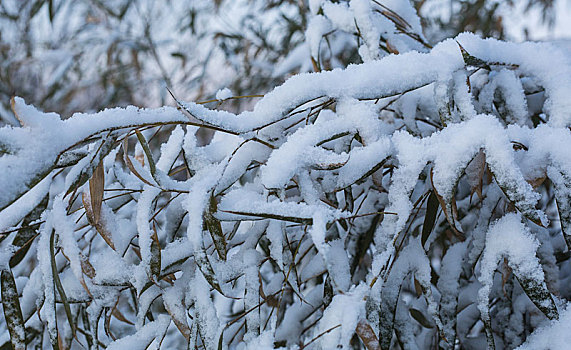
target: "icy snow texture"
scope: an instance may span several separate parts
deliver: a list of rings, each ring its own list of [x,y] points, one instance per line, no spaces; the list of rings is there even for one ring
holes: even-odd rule
[[[539,349],[562,350],[567,349],[571,343],[571,332],[569,332],[569,326],[571,323],[571,309],[569,304],[567,304],[566,309],[560,314],[560,318],[557,320],[551,321],[550,324],[543,326],[537,329],[530,335],[525,343],[515,349],[517,350],[534,350]]]

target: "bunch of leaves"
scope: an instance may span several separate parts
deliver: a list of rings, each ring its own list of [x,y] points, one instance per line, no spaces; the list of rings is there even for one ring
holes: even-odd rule
[[[450,1],[445,7],[441,2],[433,0],[417,0],[414,5],[422,18],[430,39],[437,40],[446,37],[453,37],[465,31],[470,31],[486,37],[492,37],[500,39],[510,39],[510,33],[521,34],[526,38],[533,36],[535,28],[531,26],[518,29],[509,28],[509,20],[514,11],[523,16],[537,16],[541,19],[536,26],[541,25],[549,28],[555,24],[555,0],[509,0],[500,2],[496,1],[482,0]],[[522,30],[523,34],[516,31]]]
[[[134,107],[109,109],[95,114],[76,114],[64,121],[55,113],[42,113],[19,98],[12,99],[12,110],[22,127],[1,127],[0,219],[2,302],[6,322],[2,331],[16,349],[48,344],[55,348],[235,348],[242,342],[261,348],[453,348],[516,348],[540,324],[556,318],[571,295],[563,282],[568,278],[571,158],[559,145],[571,143],[569,102],[571,68],[564,53],[546,44],[512,44],[463,34],[422,53],[395,54],[343,69],[294,76],[255,103],[254,110],[236,114],[217,108],[240,97],[216,100],[216,107],[203,103],[184,102],[173,93],[176,108],[141,109]],[[382,24],[378,6],[367,7],[372,23]],[[215,133],[208,143],[201,142],[196,133],[203,128]],[[400,32],[416,46],[420,41]]]
[[[155,2],[146,0],[96,1],[45,0],[29,1],[5,0],[0,5],[0,117],[3,124],[18,125],[10,112],[9,101],[13,95],[21,96],[33,104],[67,117],[77,111],[95,111],[110,107],[132,105],[153,107],[165,104],[168,99],[164,85],[176,88],[179,94],[191,99],[209,99],[219,88],[230,87],[236,96],[261,94],[282,83],[290,74],[323,69],[342,68],[349,64],[362,62],[359,47],[382,49],[372,57],[414,49],[425,50],[430,46],[413,16],[414,11],[408,1],[326,1],[317,6],[312,1],[273,0],[207,1],[183,3],[177,1]],[[504,26],[494,1],[452,1],[450,20],[441,19],[430,0],[411,2],[422,14],[423,23],[429,28],[429,39],[435,42],[467,30],[499,38],[503,38]],[[333,21],[324,37],[319,36],[305,42],[305,34],[315,22],[315,16]],[[529,8],[540,7],[548,20],[553,1],[525,0]],[[253,101],[236,99],[224,107],[237,111],[251,107]],[[370,6],[370,17],[343,13],[363,5]],[[377,26],[379,38],[366,34]],[[318,45],[318,51],[310,51],[310,45]],[[411,45],[410,40],[417,41],[418,45]],[[335,21],[346,16],[347,20]]]

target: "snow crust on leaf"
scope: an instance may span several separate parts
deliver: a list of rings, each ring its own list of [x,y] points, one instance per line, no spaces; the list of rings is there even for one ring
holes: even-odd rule
[[[486,236],[486,243],[480,265],[480,275],[478,278],[482,286],[478,294],[479,301],[478,306],[484,320],[489,320],[489,295],[493,282],[493,276],[498,264],[502,258],[506,258],[510,267],[513,269],[515,274],[527,279],[532,280],[544,285],[544,273],[536,254],[539,244],[535,238],[531,234],[529,230],[522,222],[521,216],[517,214],[507,214],[491,226]]]

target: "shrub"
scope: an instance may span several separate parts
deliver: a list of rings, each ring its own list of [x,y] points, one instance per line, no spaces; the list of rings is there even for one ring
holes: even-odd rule
[[[0,328],[16,349],[28,347],[136,349],[157,348],[365,348],[369,349],[482,348],[564,348],[566,341],[569,260],[571,217],[571,155],[565,147],[571,144],[571,67],[567,53],[545,42],[515,44],[463,34],[432,47],[424,39],[418,18],[409,2],[395,2],[394,10],[378,2],[352,1],[348,4],[323,1],[312,5],[306,37],[313,67],[321,72],[295,75],[256,102],[252,110],[236,114],[216,108],[233,97],[220,91],[215,108],[174,98],[177,106],[148,109],[133,107],[108,109],[94,114],[77,113],[63,121],[57,113],[43,113],[16,96],[11,107],[21,126],[0,128],[0,223],[2,303],[6,322]],[[351,45],[365,63],[325,71],[345,45]],[[195,135],[201,127],[215,132],[206,143]],[[358,41],[346,43],[355,33]]]

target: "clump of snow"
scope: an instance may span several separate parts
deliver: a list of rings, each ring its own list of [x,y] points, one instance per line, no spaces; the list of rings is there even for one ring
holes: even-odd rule
[[[234,96],[233,95],[232,91],[228,88],[224,88],[217,91],[215,96],[217,100],[225,100],[230,98]]]
[[[544,284],[544,273],[536,254],[539,244],[522,222],[521,216],[517,214],[508,214],[491,226],[486,236],[486,243],[481,261],[479,281],[482,285],[478,295],[479,300],[478,307],[485,321],[489,320],[489,296],[493,281],[493,276],[498,264],[502,258],[506,258],[509,266],[513,269],[515,274],[521,278],[535,281],[539,284]]]

